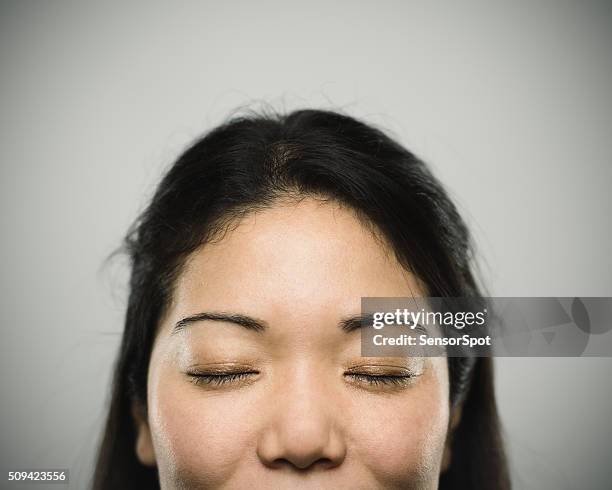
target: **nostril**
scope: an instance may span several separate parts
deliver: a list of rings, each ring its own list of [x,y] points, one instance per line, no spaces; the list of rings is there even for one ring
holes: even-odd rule
[[[284,458],[278,458],[272,462],[271,467],[278,469],[286,468],[295,471],[302,472],[320,470],[328,469],[335,466],[334,462],[329,458],[319,458],[312,462],[304,461],[291,460]]]

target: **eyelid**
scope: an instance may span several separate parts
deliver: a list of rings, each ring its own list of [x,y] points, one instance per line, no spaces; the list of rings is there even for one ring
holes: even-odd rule
[[[405,366],[374,364],[352,366],[344,371],[344,377],[348,379],[350,383],[357,387],[369,390],[394,390],[407,388],[415,382],[415,379],[423,374],[423,370],[418,368],[413,368]]]
[[[186,368],[186,371],[191,373],[212,374],[225,374],[238,373],[250,371],[257,371],[253,366],[247,363],[239,362],[214,362],[216,363],[198,364],[194,364]]]
[[[371,375],[355,373],[346,373],[345,376],[350,379],[350,383],[366,389],[384,390],[385,389],[401,389],[406,388],[413,383],[416,376],[408,375],[396,376],[398,375]]]
[[[402,389],[406,388],[415,382],[415,378],[419,377],[421,373],[412,372],[407,370],[400,374],[386,374],[378,373],[374,374],[365,372],[353,371],[348,371],[344,373],[344,377],[349,379],[350,383],[359,387],[370,390],[389,390]]]
[[[422,374],[422,369],[417,369],[405,366],[385,365],[360,365],[358,366],[352,366],[346,370],[345,374],[360,374],[374,376],[393,376],[397,377],[410,376],[414,376]]]
[[[259,375],[258,371],[251,370],[249,371],[239,371],[217,372],[189,372],[185,373],[189,376],[191,382],[196,385],[203,385],[216,387],[231,384],[241,383],[249,380],[252,376]]]
[[[220,387],[224,385],[241,385],[248,381],[252,381],[254,376],[257,376],[260,372],[248,363],[232,361],[229,360],[210,363],[191,365],[184,370],[184,374],[188,377],[190,382],[196,385],[203,385],[211,388]]]

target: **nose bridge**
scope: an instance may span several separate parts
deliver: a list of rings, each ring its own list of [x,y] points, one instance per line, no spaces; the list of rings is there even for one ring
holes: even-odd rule
[[[331,390],[327,390],[327,380],[315,372],[311,373],[300,372],[296,379],[290,381],[285,389],[285,393],[281,397],[276,418],[281,430],[288,435],[301,440],[302,445],[306,446],[310,445],[315,446],[325,444],[330,435],[330,431],[334,428],[333,412],[330,405],[332,399]]]
[[[275,467],[282,466],[289,466],[303,470],[310,467],[334,467],[342,462],[346,450],[342,433],[341,422],[338,418],[338,413],[333,406],[333,388],[326,378],[318,373],[315,365],[304,362],[295,364],[278,378],[274,391],[274,396],[270,403],[272,407],[268,421],[259,441],[258,448],[259,455],[264,464]]]

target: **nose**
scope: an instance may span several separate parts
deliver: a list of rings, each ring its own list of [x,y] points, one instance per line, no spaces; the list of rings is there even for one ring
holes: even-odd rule
[[[257,453],[263,464],[270,468],[287,468],[299,471],[309,471],[329,469],[339,466],[344,461],[346,454],[346,446],[341,427],[342,422],[333,405],[333,398],[319,386],[302,378],[286,384],[277,391],[277,395],[271,401],[272,408],[267,423],[258,440]]]

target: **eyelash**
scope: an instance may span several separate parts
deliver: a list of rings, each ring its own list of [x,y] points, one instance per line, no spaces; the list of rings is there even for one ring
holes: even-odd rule
[[[416,376],[412,374],[400,375],[375,375],[359,373],[345,373],[345,376],[353,378],[355,380],[361,381],[372,386],[402,386],[410,382],[411,379]]]
[[[192,382],[197,385],[208,385],[221,386],[230,383],[241,381],[254,374],[259,374],[255,371],[251,371],[247,372],[225,373],[202,374],[198,373],[189,373]]]
[[[249,371],[247,372],[225,373],[204,374],[198,373],[189,373],[192,382],[197,385],[222,386],[231,383],[242,381],[255,374],[260,374],[256,371]],[[371,386],[402,386],[410,382],[416,375],[412,374],[400,375],[375,375],[359,373],[346,373],[343,375],[357,381],[363,382]]]

